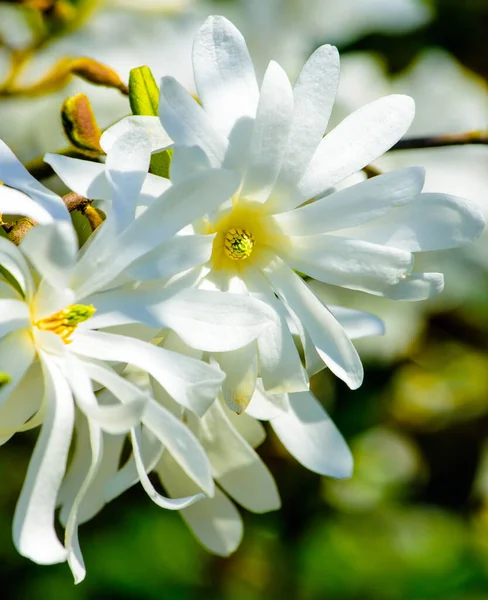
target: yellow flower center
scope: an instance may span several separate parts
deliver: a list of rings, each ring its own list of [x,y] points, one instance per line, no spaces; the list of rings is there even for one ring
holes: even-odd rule
[[[240,228],[236,229],[232,228],[227,232],[225,236],[224,249],[227,256],[232,260],[245,260],[251,256],[255,241],[253,235],[248,231]]]
[[[76,329],[77,325],[89,319],[94,314],[96,310],[93,305],[89,305],[73,304],[59,311],[48,317],[41,319],[33,324],[39,328],[39,329],[52,332],[59,336],[66,345],[72,342],[71,337]]]

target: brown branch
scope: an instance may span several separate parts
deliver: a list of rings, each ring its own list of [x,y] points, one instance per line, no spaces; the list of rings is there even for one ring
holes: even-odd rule
[[[465,145],[488,145],[488,131],[472,131],[470,132],[454,133],[435,136],[424,137],[405,139],[401,140],[390,149],[390,151],[398,150],[430,148]]]

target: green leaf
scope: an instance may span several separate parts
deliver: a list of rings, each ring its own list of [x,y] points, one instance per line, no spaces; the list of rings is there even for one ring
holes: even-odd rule
[[[151,156],[150,167],[150,173],[169,179],[170,175],[170,165],[172,157],[172,149],[168,149],[160,152],[156,153]]]
[[[159,94],[159,90],[151,70],[148,66],[141,66],[131,70],[129,80],[129,99],[132,112],[134,115],[153,116],[158,116]]]

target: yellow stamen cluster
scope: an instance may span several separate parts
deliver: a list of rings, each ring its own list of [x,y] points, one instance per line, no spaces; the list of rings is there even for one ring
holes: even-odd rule
[[[245,260],[251,255],[255,241],[251,233],[244,229],[236,229],[232,228],[226,232],[224,245],[225,251],[228,257],[233,260]]]
[[[93,305],[87,305],[75,304],[65,308],[50,316],[36,322],[35,324],[39,329],[52,332],[59,336],[65,344],[71,343],[71,336],[74,332],[78,324],[87,320],[94,314],[96,310]]]

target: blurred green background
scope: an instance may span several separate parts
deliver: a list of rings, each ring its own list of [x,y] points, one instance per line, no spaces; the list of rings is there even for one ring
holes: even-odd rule
[[[138,486],[113,502],[79,532],[88,573],[85,581],[75,588],[68,565],[38,566],[16,554],[10,532],[14,510],[36,434],[19,434],[0,450],[0,583],[4,598],[123,599],[197,599],[262,600],[290,598],[308,600],[486,600],[488,596],[488,266],[486,236],[470,252],[450,252],[441,264],[448,277],[445,298],[414,306],[351,295],[338,298],[383,316],[389,328],[385,337],[359,342],[366,370],[365,384],[354,393],[324,371],[313,379],[313,388],[350,444],[355,457],[355,474],[349,481],[333,481],[308,472],[288,455],[271,432],[259,451],[275,477],[284,502],[281,511],[265,515],[244,514],[245,534],[241,548],[229,559],[214,558],[196,543],[178,514],[156,508]],[[290,65],[302,63],[308,53],[323,42],[337,42],[343,56],[371,56],[381,67],[384,87],[406,80],[423,54],[439,47],[466,79],[466,104],[451,100],[460,92],[434,70],[416,92],[439,91],[435,112],[446,101],[454,130],[465,116],[469,127],[487,128],[488,0],[436,0],[429,3],[412,2],[421,13],[417,21],[403,28],[404,12],[376,24],[374,12],[389,4],[356,0],[313,2],[285,1],[282,9],[297,11],[288,25],[283,18],[269,34],[286,40],[299,30],[301,48],[295,50]],[[56,3],[75,12],[81,3],[71,2],[0,2],[0,6],[10,11],[38,10],[59,42],[76,34],[81,55],[91,48],[82,45],[84,27],[91,27],[90,44],[99,19],[141,7],[129,2],[109,7],[89,3],[90,13],[66,26],[55,10]],[[205,14],[239,10],[244,2],[195,2],[143,2],[152,13],[140,18],[161,20],[165,27],[176,27],[179,19],[202,21]],[[454,182],[475,184],[465,195],[479,201],[488,200],[488,147],[478,148],[474,157],[486,179],[475,180],[463,160],[473,148],[454,149],[457,154],[437,154],[435,159],[454,167]],[[350,36],[331,31],[326,38],[319,28],[299,28],[299,16],[313,9],[325,21],[341,4],[344,24],[354,16],[358,22]],[[36,142],[24,137],[22,148],[15,128],[2,131],[10,106],[0,103],[0,135],[30,159]],[[469,122],[473,81],[479,96],[477,122]],[[423,164],[422,157],[404,152],[403,162]],[[249,26],[258,25],[264,14],[256,12]],[[353,104],[368,101],[349,97]],[[141,64],[138,54],[130,66]],[[460,78],[453,86],[465,85]]]

